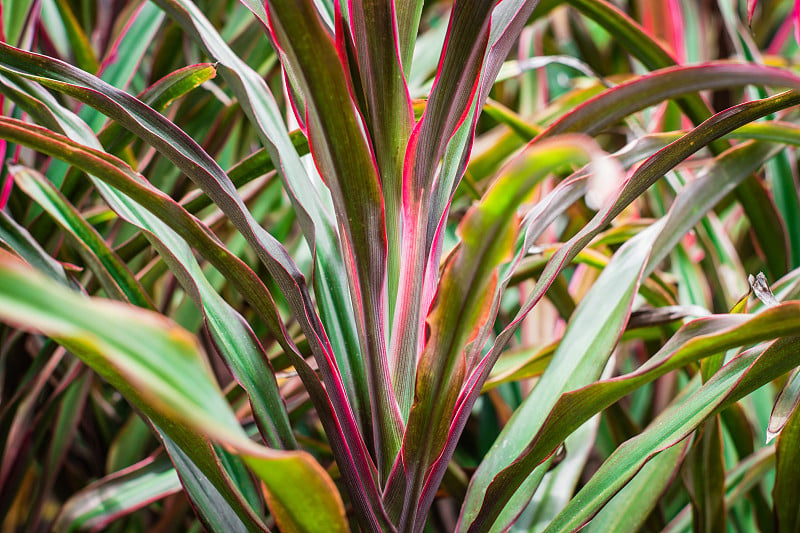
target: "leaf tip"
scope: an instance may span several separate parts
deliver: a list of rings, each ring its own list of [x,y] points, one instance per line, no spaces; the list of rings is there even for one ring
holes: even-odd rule
[[[772,431],[772,430],[768,428],[766,432],[766,439],[765,444],[768,445],[773,440],[780,434],[780,428],[776,431]]]

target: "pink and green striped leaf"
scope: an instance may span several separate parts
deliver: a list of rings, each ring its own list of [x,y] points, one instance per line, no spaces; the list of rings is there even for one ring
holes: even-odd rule
[[[384,332],[386,292],[386,257],[387,249],[382,190],[374,154],[364,133],[361,117],[351,97],[348,77],[332,37],[320,19],[312,2],[306,1],[297,6],[286,2],[271,2],[267,7],[267,19],[263,21],[281,51],[284,62],[290,66],[305,100],[305,122],[308,134],[311,154],[332,195],[341,241],[363,360],[367,375],[372,408],[374,447],[380,474],[384,478],[399,448],[403,425],[391,383]],[[291,35],[305,35],[306,39],[290,39]]]
[[[426,321],[425,346],[418,364],[415,396],[404,441],[402,455],[394,468],[387,490],[390,504],[399,505],[399,492],[405,493],[399,522],[421,527],[425,509],[432,505],[435,488],[440,483],[455,443],[452,436],[460,432],[452,427],[453,415],[462,407],[458,404],[462,385],[485,339],[485,329],[492,324],[498,307],[492,303],[497,299],[499,267],[512,257],[519,227],[518,209],[536,186],[552,172],[574,165],[583,165],[598,149],[585,138],[565,136],[545,143],[533,145],[501,172],[496,182],[479,203],[468,212],[459,226],[461,241],[445,262],[435,297]]]
[[[684,159],[698,148],[695,144],[699,138],[703,145],[735,128],[746,115],[753,113],[757,116],[764,116],[773,105],[779,106],[796,105],[797,96],[787,92],[787,96],[747,104],[715,117],[683,138],[649,159],[640,166],[624,187],[612,206],[601,212],[551,259],[537,285],[538,290],[529,296],[518,316],[523,316],[544,293],[545,289],[564,265],[577,251],[588,243],[591,235],[595,235],[603,225],[602,220],[610,220],[622,205],[626,205],[646,189],[645,184],[654,182],[673,166]],[[512,438],[509,442],[518,442],[514,452],[508,447],[497,449],[501,457],[494,458],[491,452],[473,479],[470,494],[475,499],[465,505],[461,520],[462,526],[466,529],[473,520],[479,520],[479,529],[493,522],[500,513],[500,509],[490,506],[478,508],[484,497],[485,489],[508,464],[515,460],[513,456],[523,450],[527,440],[523,435],[529,435],[529,429],[519,429],[522,433],[518,439]],[[654,256],[649,260],[650,268],[658,262],[674,243],[689,227],[677,228],[673,226],[667,232],[651,233],[650,239],[641,242],[640,248],[646,248],[648,253]],[[534,489],[543,473],[543,467],[537,476],[530,481],[530,485],[520,496],[515,506],[504,512],[506,524],[511,521]],[[518,322],[514,322],[497,339],[486,360],[492,363],[499,347],[505,346],[509,334]],[[620,285],[613,285],[610,293],[601,298],[606,304],[597,309],[585,308],[588,315],[599,311],[611,302],[617,301],[620,294]],[[554,387],[546,389],[550,403],[554,405],[558,396],[569,389]],[[674,220],[680,225],[692,220],[677,209]],[[581,352],[594,345],[594,340],[582,339]],[[525,404],[537,406],[534,413],[542,412],[539,406],[543,400],[529,401]],[[515,427],[513,423],[508,425],[499,438],[508,439],[504,435]],[[523,476],[515,475],[515,483],[522,484],[527,477],[527,473]],[[561,375],[573,366],[561,361]],[[522,416],[519,410],[516,415],[527,422],[533,414]],[[597,363],[600,368],[591,367],[598,377],[603,365]],[[478,366],[480,375],[488,375],[484,367]],[[639,277],[630,278],[630,283],[639,284]],[[709,209],[717,198],[712,198],[705,209]],[[547,372],[539,383],[550,383],[546,378]],[[505,494],[502,498],[506,502],[512,494]],[[536,390],[543,388],[538,386],[531,398],[537,397]],[[693,211],[697,217],[696,205],[692,204]],[[477,382],[482,384],[484,377],[478,377]],[[625,319],[623,315],[615,318],[619,321]],[[597,322],[596,317],[586,323]],[[558,372],[548,368],[548,372]],[[578,320],[573,316],[572,322]],[[719,190],[716,185],[713,190]],[[658,236],[659,241],[653,241]]]

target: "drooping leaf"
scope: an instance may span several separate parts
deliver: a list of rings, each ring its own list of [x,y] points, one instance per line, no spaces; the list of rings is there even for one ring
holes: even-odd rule
[[[107,199],[125,218],[155,237],[153,243],[170,263],[179,279],[184,283],[188,292],[207,313],[210,329],[222,352],[228,356],[236,377],[249,382],[247,389],[251,391],[265,433],[272,436],[271,444],[276,445],[281,442],[291,447],[294,441],[282,401],[279,397],[272,372],[268,369],[263,351],[241,318],[210,286],[188,246],[173,230],[179,230],[193,244],[200,249],[223,271],[231,272],[233,283],[250,299],[288,351],[294,349],[287,343],[275,306],[263,284],[245,264],[225,249],[200,222],[186,213],[171,199],[150,186],[121,161],[41,129],[0,118],[5,125],[3,136],[21,133],[23,137],[17,137],[17,142],[30,144],[57,157],[61,157],[80,168],[108,182],[109,188],[103,189],[104,183],[98,183]],[[148,208],[150,212],[131,202],[110,187],[115,187]],[[256,373],[245,368],[261,368]],[[158,220],[151,212],[163,218]]]
[[[247,438],[214,381],[207,365],[201,357],[198,343],[191,335],[163,317],[150,312],[107,301],[85,298],[36,274],[6,252],[0,254],[0,315],[4,321],[45,333],[70,349],[158,425],[191,457],[208,437],[235,449],[265,483],[268,503],[278,523],[296,531],[317,531],[321,524],[343,531],[347,529],[344,517],[344,508],[333,483],[319,464],[305,452],[271,450],[255,444]],[[297,497],[297,490],[306,490],[304,499]]]

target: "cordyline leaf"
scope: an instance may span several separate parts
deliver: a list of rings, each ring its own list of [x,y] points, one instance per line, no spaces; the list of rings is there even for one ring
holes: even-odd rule
[[[30,234],[25,228],[21,226],[8,215],[5,210],[0,210],[0,240],[6,248],[12,250],[21,258],[41,272],[46,274],[49,278],[69,287],[70,283],[66,278],[66,274],[61,264],[50,256]]]
[[[198,516],[204,525],[211,531],[221,530],[239,533],[247,532],[253,526],[242,520],[241,514],[237,512],[237,507],[230,505],[224,491],[218,489],[219,484],[212,478],[207,477],[202,463],[198,463],[198,454],[202,454],[202,459],[219,462],[226,460],[231,461],[232,453],[226,457],[224,452],[207,441],[197,448],[191,457],[186,453],[159,428],[154,426],[157,433],[178,474],[181,483]],[[231,485],[240,486],[231,474],[227,480]]]
[[[6,71],[0,78],[0,90],[38,121],[56,131],[64,133],[64,127],[58,123],[65,121],[66,110],[58,110],[61,106],[50,93],[31,81]],[[157,110],[162,111],[173,101],[216,75],[216,69],[211,64],[199,64],[183,68],[169,74],[144,91],[140,96],[143,101]],[[117,154],[135,138],[133,134],[125,130],[118,123],[110,123],[103,128],[97,137],[99,141],[110,153]],[[81,178],[79,171],[71,167],[67,172],[60,190],[69,198],[80,196],[82,192],[89,187],[89,183]],[[37,230],[47,234],[47,228],[38,223]]]
[[[752,24],[752,20],[757,4],[758,0],[747,0],[747,6],[748,24]]]
[[[637,58],[649,69],[653,70],[677,63],[674,57],[658,44],[654,37],[616,6],[606,0],[567,0],[565,1],[606,29],[626,50]],[[701,100],[697,100],[697,109],[705,107]]]
[[[548,413],[545,423],[526,446],[523,454],[492,482],[494,489],[490,488],[485,497],[490,500],[509,489],[501,486],[511,481],[514,469],[524,471],[532,465],[545,460],[572,431],[589,418],[638,388],[671,371],[719,352],[739,346],[797,333],[800,329],[800,320],[793,316],[800,308],[798,302],[790,302],[756,315],[721,315],[698,319],[685,326],[665,344],[663,348],[638,369],[632,373],[605,381],[601,381],[563,394]]]
[[[403,170],[406,147],[414,125],[414,114],[401,62],[396,14],[396,2],[367,0],[358,0],[349,3],[349,26],[355,51],[356,69],[366,106],[363,112],[383,191],[387,244],[388,308],[389,312],[388,320],[391,325],[398,288],[399,264],[403,254],[400,241],[402,205]]]
[[[78,428],[84,416],[84,407],[92,384],[95,378],[88,369],[83,369],[74,379],[69,377],[58,386],[64,386],[63,395],[59,394],[57,412],[52,424],[38,422],[36,425],[42,428],[49,426],[53,429],[51,438],[48,443],[45,458],[43,462],[41,476],[38,481],[36,496],[30,506],[30,519],[28,526],[34,528],[39,527],[43,518],[43,510],[52,492],[73,442],[77,438]]]
[[[614,496],[585,527],[586,533],[604,533],[609,531],[638,530],[643,527],[649,515],[658,505],[673,480],[684,459],[690,440],[686,439],[681,443],[658,453],[644,465],[631,481]]]
[[[392,2],[395,6],[397,23],[398,47],[403,69],[407,73],[411,70],[412,58],[415,48],[420,20],[424,2],[423,0],[396,0]]]
[[[609,221],[620,212],[621,205],[626,205],[646,189],[645,185],[653,182],[699,148],[694,141],[701,138],[700,144],[705,144],[736,127],[768,112],[772,106],[793,105],[800,101],[797,94],[790,92],[782,95],[733,108],[714,117],[642,164],[626,184],[614,204],[600,213],[550,260],[534,291],[528,298],[512,324],[501,333],[489,353],[476,371],[475,381],[479,389],[489,374],[486,366],[491,367],[500,350],[507,343],[519,320],[541,297],[565,264]],[[495,448],[502,457],[493,458],[493,451],[487,456],[472,481],[467,503],[462,510],[461,527],[466,529],[475,516],[482,501],[508,501],[516,489],[512,489],[498,500],[493,496],[484,500],[484,488],[490,484],[500,470],[505,468],[529,438],[531,425],[519,429],[521,439],[514,448],[508,446]],[[652,247],[647,274],[690,227],[677,227],[689,222],[693,225],[704,212],[716,203],[713,192],[720,191],[719,185],[715,185],[706,209],[697,209],[697,203],[690,202],[692,209],[685,215],[685,206],[674,211],[675,217],[664,222],[669,225],[655,243],[649,241],[642,247]],[[481,507],[480,516],[472,526],[475,531],[481,531],[493,522],[501,510],[490,505]],[[519,496],[515,507],[506,507],[505,522],[512,521],[527,500],[524,494]],[[529,496],[543,474],[543,466],[531,480],[526,491]],[[568,390],[555,387],[549,390],[548,402],[554,403],[558,395]],[[538,406],[533,413],[523,416],[523,409],[517,411],[517,419],[528,421],[542,411]],[[507,424],[497,442],[509,440],[503,436],[516,425],[512,423]],[[514,476],[514,483],[523,484],[527,474]],[[615,301],[617,290],[606,301]],[[539,406],[542,400],[525,404]],[[602,367],[590,370],[599,375]],[[536,388],[530,398],[537,397]],[[544,377],[539,383],[549,383]],[[529,466],[539,465],[538,461]],[[572,372],[571,368],[562,372]]]
[[[67,64],[0,44],[0,62],[19,74],[28,76],[43,84],[83,100],[100,109],[149,142],[203,188],[253,247],[257,255],[283,291],[312,348],[338,420],[343,423],[349,441],[343,440],[338,443],[346,450],[350,444],[362,447],[358,454],[351,454],[362,464],[355,471],[363,474],[359,482],[368,487],[369,457],[363,452],[363,443],[357,431],[354,418],[324,330],[315,311],[304,277],[281,244],[254,220],[228,178],[216,162],[193,140],[173,124],[138,100]],[[48,77],[27,73],[29,68]],[[323,413],[326,407],[318,402],[317,406]],[[342,454],[341,459],[347,462],[347,456]],[[310,383],[307,387],[314,388],[316,384]],[[357,491],[358,483],[351,483]]]
[[[258,445],[248,439],[212,378],[210,370],[200,355],[200,348],[193,336],[160,315],[109,301],[85,298],[42,277],[7,253],[3,251],[0,255],[0,318],[17,326],[44,333],[69,349],[119,391],[181,447],[191,457],[196,449],[208,437],[235,450],[264,482],[267,501],[280,527],[295,531],[319,531],[321,527],[347,531],[343,506],[332,480],[317,462],[305,452],[272,450]]]
[[[736,357],[717,372],[706,384],[699,386],[699,380],[695,379],[686,390],[692,394],[684,394],[654,420],[643,432],[619,447],[546,530],[550,532],[575,530],[588,520],[619,490],[633,477],[656,452],[667,449],[686,438],[704,421],[759,387],[774,379],[800,363],[800,337],[788,337],[773,342],[766,348],[755,348]]]
[[[287,190],[297,211],[298,219],[312,250],[316,247],[317,233],[324,242],[330,241],[334,231],[319,197],[325,192],[314,187],[305,171],[281,117],[281,112],[264,80],[233,52],[217,31],[194,3],[184,0],[155,0],[159,5],[216,61],[220,73],[225,79],[258,133],[274,164],[279,170]]]
[[[795,412],[800,401],[800,372],[795,371],[786,382],[774,405],[770,417],[769,423],[766,434],[766,442],[768,443],[774,439],[784,428],[793,412]]]
[[[542,137],[567,132],[578,132],[593,135],[631,114],[666,100],[698,91],[749,85],[762,85],[800,89],[800,78],[786,69],[750,64],[732,64],[728,62],[711,62],[703,65],[684,67],[670,67],[634,79],[607,90],[577,107],[552,124],[542,133]]]
[[[371,426],[370,401],[349,298],[346,273],[335,229],[319,195],[326,193],[323,186],[316,187],[309,179],[283,123],[280,111],[263,79],[240,59],[228,46],[193,2],[181,0],[157,0],[160,5],[219,62],[219,69],[248,115],[283,179],[309,246],[316,254],[319,273],[315,278],[320,312],[326,320],[326,332],[331,338],[337,365],[333,364],[326,338],[317,343],[317,333],[306,332],[322,374],[327,384],[327,391],[320,387],[314,371],[304,368],[301,375],[319,413],[346,482],[358,506],[369,500],[373,505],[364,505],[359,516],[370,516],[374,509],[380,509],[380,495],[373,475],[374,467],[352,412],[350,401],[344,390],[352,391],[353,405],[364,428]],[[293,361],[296,366],[307,366],[300,357]],[[259,7],[258,13],[265,14],[263,6],[252,3],[248,7]],[[326,414],[332,410],[336,413],[336,420]]]
[[[97,181],[96,185],[111,205],[122,217],[143,230],[170,265],[188,293],[205,312],[211,334],[232,369],[234,375],[249,393],[260,428],[271,445],[294,447],[294,439],[277,385],[262,348],[241,316],[222,299],[211,287],[188,246],[175,232],[180,233],[199,249],[220,271],[227,272],[231,281],[256,308],[279,343],[288,353],[295,349],[287,339],[272,299],[261,281],[242,261],[234,256],[196,219],[187,213],[166,195],[155,189],[122,162],[108,155],[70,141],[47,130],[0,116],[0,137],[15,138],[17,142],[60,158],[105,181]],[[130,195],[138,204],[129,200],[111,187]],[[141,208],[139,204],[143,205],[162,220]]]
[[[545,473],[545,467],[539,469],[532,475],[515,477],[522,489],[509,492],[504,500],[484,499],[484,493],[491,497],[516,463],[504,469],[515,450],[524,452],[532,428],[540,427],[562,393],[598,379],[624,328],[656,235],[661,227],[657,224],[628,241],[614,256],[573,314],[566,332],[545,372],[522,406],[517,410],[498,438],[492,452],[487,455],[473,478],[460,520],[461,530],[482,531],[497,518],[500,527],[507,527],[525,506]],[[495,512],[480,503],[486,501],[507,501],[506,507],[495,506]],[[509,448],[503,451],[504,444]]]
[[[118,294],[125,300],[140,307],[155,310],[153,303],[135,276],[110,248],[95,228],[88,224],[75,207],[43,176],[34,170],[15,165],[9,168],[9,172],[14,178],[19,187],[47,211],[66,232],[76,241],[83,244],[79,250],[100,282],[109,294]]]
[[[635,57],[651,70],[669,67],[676,64],[675,59],[661,47],[659,43],[627,15],[606,0],[568,0],[571,5],[602,26]],[[765,252],[769,269],[776,277],[786,272],[786,244],[783,238],[776,239],[776,228],[782,228],[781,218],[767,192],[755,177],[750,177],[741,184],[735,192],[738,201],[742,204],[758,238],[761,247]],[[696,125],[705,120],[711,114],[707,104],[697,95],[687,95],[678,100],[679,105]],[[717,141],[708,145],[713,154],[719,154],[730,146],[726,143]]]
[[[440,245],[436,244],[443,226],[442,217],[453,186],[443,179],[442,161],[452,137],[463,127],[462,133],[471,137],[471,120],[468,116],[479,84],[479,76],[489,32],[489,23],[494,2],[487,0],[473,2],[455,1],[450,18],[447,37],[440,59],[437,75],[423,114],[412,132],[405,155],[402,200],[402,226],[400,267],[397,300],[393,312],[389,358],[398,401],[405,417],[411,407],[415,365],[423,346],[424,316],[432,299],[438,274]]]
[[[216,69],[214,65],[206,63],[202,63],[181,68],[160,79],[140,94],[138,98],[157,111],[163,111],[168,108],[170,104],[216,76]],[[98,135],[98,139],[110,153],[116,153],[133,140],[135,136],[115,121],[105,126]]]
[[[507,350],[494,366],[490,377],[483,386],[483,393],[504,383],[515,382],[534,377],[541,376],[549,363],[560,341],[560,339],[544,346]],[[622,341],[633,339],[660,339],[662,335],[661,328],[655,327],[686,318],[693,318],[710,315],[709,311],[698,306],[665,306],[667,307],[640,308],[632,312],[622,336]],[[581,254],[575,260],[580,263]],[[640,294],[644,293],[641,286]],[[648,327],[646,331],[641,330]]]
[[[262,281],[241,261],[221,245],[209,230],[188,214],[167,196],[152,187],[123,163],[106,154],[94,151],[31,125],[0,117],[0,137],[8,137],[65,160],[89,173],[107,180],[109,184],[121,190],[161,218],[161,221],[138,210],[135,204],[126,207],[116,206],[123,213],[133,213],[125,216],[131,223],[151,229],[158,238],[150,241],[169,262],[174,250],[183,251],[182,259],[173,261],[171,265],[181,281],[186,281],[187,271],[206,284],[191,253],[183,241],[164,231],[164,222],[189,241],[213,264],[221,271],[228,273],[228,279],[253,305],[294,364],[315,403],[341,464],[356,464],[351,468],[343,468],[343,475],[349,480],[354,493],[359,493],[361,487],[372,501],[381,502],[372,477],[373,470],[367,453],[350,453],[348,445],[363,447],[352,418],[338,418],[350,424],[346,437],[341,425],[335,423],[329,398],[346,398],[341,394],[330,394],[322,388],[315,373],[299,354],[284,330],[273,301]],[[275,390],[274,385],[254,389],[282,408],[266,419],[270,424],[287,421],[280,395],[266,393]],[[241,325],[233,323],[222,329],[220,339],[233,334],[233,339],[247,339],[249,335],[236,335],[239,328],[246,325],[240,317]],[[269,370],[241,373],[244,378],[266,379],[265,386],[275,379]],[[206,454],[209,467],[219,466],[214,451],[208,446],[202,450]],[[237,349],[233,361],[255,352],[248,349]],[[208,293],[212,299],[203,305],[213,304],[220,297],[210,287]],[[371,516],[373,509],[380,509],[379,503],[374,507],[364,506],[364,516]],[[195,285],[187,285],[187,291],[191,297],[198,297]],[[283,442],[293,442],[290,428],[287,434],[283,429],[289,427],[286,422],[280,430],[290,438]],[[247,363],[260,362],[262,366],[267,361],[262,355]],[[112,188],[105,191],[106,198],[115,193]],[[212,328],[220,323],[215,320],[208,322]],[[224,343],[219,346],[223,351],[231,343]],[[254,407],[255,414],[264,411]],[[217,485],[225,479],[215,479]],[[189,261],[187,268],[181,261]]]
[[[548,473],[526,509],[516,522],[515,527],[530,531],[537,531],[542,529],[558,512],[566,503],[580,481],[587,463],[594,449],[600,423],[600,416],[596,416],[568,437],[559,453],[558,462]],[[608,370],[613,369],[609,365]]]
[[[737,171],[738,178],[729,177],[728,184],[720,189],[718,183],[707,183],[703,188],[698,188],[692,191],[687,191],[685,198],[693,198],[698,195],[700,199],[699,203],[706,205],[712,205],[732,187],[749,172],[760,165],[763,158],[775,151],[767,147],[744,146],[726,155],[724,162],[720,160],[720,167],[719,172],[731,173],[732,168]],[[528,235],[532,242],[550,222],[552,216],[556,215],[574,200],[576,194],[581,194],[582,176],[578,175],[563,182],[534,209],[530,216]],[[676,216],[667,221],[668,230],[665,234],[680,236],[694,224],[696,220],[684,213],[676,212]],[[689,209],[689,215],[696,211],[705,212],[701,210],[695,210],[695,202],[684,202],[682,209]],[[715,199],[707,199],[708,192],[715,192],[721,194]],[[660,259],[656,257],[651,257],[651,265],[655,265]],[[709,178],[704,181],[709,182],[715,174],[709,171]],[[676,222],[684,227],[672,229]],[[525,244],[522,249],[526,249],[529,245]]]
[[[539,3],[522,0],[506,0],[497,4],[493,12],[488,44],[485,55],[479,92],[476,97],[472,112],[483,109],[489,93],[496,80],[500,79],[501,71],[507,60],[512,49],[518,42],[519,34],[528,22],[531,15]],[[561,102],[561,107],[557,101],[538,116],[542,118],[536,122],[545,122],[553,117],[562,115],[565,109],[570,109],[587,97],[587,93],[594,93],[604,86],[599,84],[595,87],[573,91],[571,96],[577,96],[577,102],[568,97],[566,102]],[[512,153],[521,144],[515,135],[510,138],[505,138],[502,143],[504,152],[496,149],[491,153],[500,155],[503,159]],[[474,159],[470,164],[474,175]],[[478,180],[486,174],[477,175]],[[478,119],[476,114],[471,120]],[[457,184],[453,175],[454,185]],[[517,130],[522,132],[525,128]],[[463,173],[463,168],[458,171]]]
[[[3,6],[3,26],[6,41],[13,44],[18,44],[24,39],[26,40],[31,38],[31,20],[34,19],[35,14],[40,8],[38,3],[32,3],[25,0],[7,0]]]
[[[374,446],[380,474],[384,479],[399,449],[403,426],[390,378],[384,333],[386,277],[386,236],[383,211],[383,197],[373,154],[362,132],[362,124],[350,95],[347,77],[329,33],[318,16],[312,0],[300,3],[276,1],[268,5],[268,20],[263,20],[283,54],[283,61],[289,64],[305,97],[305,116],[310,148],[316,164],[331,191],[344,252],[358,333],[367,374],[372,406]],[[305,35],[304,39],[289,38],[296,35]]]
[[[699,529],[706,531],[727,531],[725,500],[725,469],[723,451],[722,430],[719,417],[711,417],[699,426],[699,435],[688,454],[684,476],[692,506],[693,523]],[[702,361],[713,361],[714,357]]]
[[[313,345],[322,348],[327,348],[324,334],[315,313],[302,275],[284,248],[253,219],[227,176],[217,163],[190,138],[173,124],[135,98],[67,64],[0,44],[0,63],[22,75],[32,78],[42,84],[84,100],[111,116],[152,144],[203,188],[253,246],[259,257],[283,289]],[[70,80],[64,83],[57,79]]]
[[[114,42],[110,45],[108,53],[101,63],[97,76],[110,85],[123,89],[127,87],[131,81],[155,36],[164,18],[164,12],[150,1],[143,1],[132,13]],[[103,114],[89,107],[84,107],[79,111],[79,115],[93,130],[98,131],[106,118]]]
[[[386,490],[388,502],[397,513],[401,502],[400,523],[416,530],[423,526],[427,509],[432,504],[435,493],[455,445],[453,435],[461,432],[451,426],[453,415],[460,407],[457,403],[465,376],[474,363],[475,353],[480,351],[487,326],[493,323],[496,312],[498,266],[510,258],[513,252],[519,225],[517,210],[537,184],[552,172],[573,164],[582,165],[596,147],[586,138],[568,136],[531,147],[501,171],[498,179],[479,204],[469,211],[459,226],[461,242],[448,258],[443,267],[437,293],[427,318],[425,346],[417,366],[416,401],[412,407],[401,456],[395,466]]]
[[[70,532],[85,529],[97,530],[107,526],[119,518],[169,495],[181,491],[180,479],[166,456],[156,459],[148,458],[128,468],[94,482],[72,496],[62,507],[53,525],[53,530]]]
[[[69,43],[70,51],[74,58],[76,63],[80,68],[89,72],[97,72],[99,65],[90,41],[83,30],[77,18],[66,0],[55,0],[55,4],[57,8],[59,16],[57,22],[63,25],[66,32]],[[46,28],[48,25],[48,18],[43,14],[42,21]]]
[[[776,460],[774,445],[765,447],[752,452],[742,459],[732,468],[726,472],[726,495],[725,499],[726,507],[730,508],[752,493],[752,489],[764,481],[766,477],[774,473]],[[666,533],[673,533],[690,530],[692,522],[691,508],[687,505],[684,509],[675,516],[663,530]],[[763,510],[768,516],[762,529],[768,529],[774,525],[771,506],[766,505]],[[737,404],[732,404],[728,408],[735,408]],[[616,497],[627,489],[627,485]],[[652,460],[642,468],[647,468]],[[755,505],[759,504],[748,498]]]
[[[189,294],[205,312],[212,337],[232,368],[234,376],[250,391],[255,418],[267,442],[274,446],[294,447],[294,439],[285,409],[277,389],[277,385],[263,350],[244,321],[210,286],[187,244],[158,219],[101,181],[95,179],[95,185],[122,217],[145,231],[154,246],[168,263]],[[103,177],[122,190],[134,191],[133,197],[149,206],[173,224],[183,219],[185,225],[177,224],[176,229],[193,228],[201,250],[211,249],[210,257],[217,267],[230,274],[236,286],[251,298],[283,347],[290,353],[294,346],[287,343],[275,306],[261,282],[249,268],[220,245],[202,225],[178,209],[163,216],[164,195],[154,189],[122,163],[105,154],[96,152],[51,133],[20,122],[15,131],[27,133],[17,140],[65,160],[92,174]],[[227,502],[246,524],[259,524],[260,520],[241,497],[239,486],[233,484],[221,464],[217,453],[207,441],[195,447],[195,459],[204,473],[202,480],[221,492]],[[188,461],[186,468],[192,470],[198,468]],[[198,493],[203,494],[212,489],[204,486]],[[9,134],[8,123],[2,133],[0,137]],[[208,298],[200,302],[204,290]],[[168,198],[167,206],[175,202]]]
[[[774,501],[774,513],[780,531],[796,531],[800,526],[800,518],[798,514],[797,503],[796,482],[800,473],[800,463],[798,463],[798,449],[800,449],[800,410],[796,405],[788,411],[786,421],[777,437],[775,475],[775,482],[772,494]],[[793,381],[797,382],[796,373]]]

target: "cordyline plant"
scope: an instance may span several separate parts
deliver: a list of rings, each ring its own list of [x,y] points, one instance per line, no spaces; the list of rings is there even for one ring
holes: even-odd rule
[[[462,0],[424,3],[420,0],[276,0],[209,3],[205,11],[189,0],[121,1],[112,15],[104,3],[76,0],[4,1],[0,70],[3,187],[0,234],[0,316],[4,323],[0,361],[0,513],[3,530],[77,529],[259,531],[497,531],[650,530],[797,530],[800,423],[800,302],[800,210],[796,185],[800,78],[787,63],[798,51],[792,36],[792,2],[631,1],[621,10],[605,0]]]

